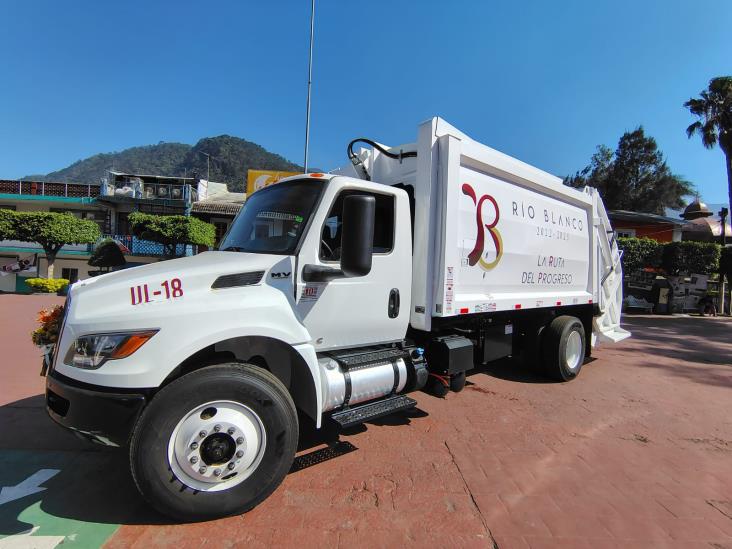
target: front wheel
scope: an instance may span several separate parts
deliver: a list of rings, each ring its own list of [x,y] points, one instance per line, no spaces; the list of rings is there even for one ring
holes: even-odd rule
[[[142,495],[159,511],[178,520],[190,521],[211,519],[246,512],[268,497],[282,481],[292,464],[298,441],[298,423],[296,409],[286,389],[278,379],[267,371],[252,365],[231,363],[207,367],[179,378],[160,391],[147,407],[135,428],[130,447],[130,456],[132,475]]]

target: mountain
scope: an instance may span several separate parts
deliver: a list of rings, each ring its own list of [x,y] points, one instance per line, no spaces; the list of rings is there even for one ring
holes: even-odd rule
[[[258,169],[292,171],[303,171],[302,167],[287,160],[283,157],[268,151],[259,145],[240,138],[227,135],[204,138],[194,145],[178,143],[160,143],[156,145],[132,147],[119,152],[98,154],[76,162],[65,168],[45,175],[26,176],[25,180],[95,183],[105,176],[108,169],[131,173],[173,176],[195,175],[206,178],[207,173],[207,158],[205,153],[210,155],[210,178],[214,181],[228,183],[230,191],[243,191],[248,169]]]

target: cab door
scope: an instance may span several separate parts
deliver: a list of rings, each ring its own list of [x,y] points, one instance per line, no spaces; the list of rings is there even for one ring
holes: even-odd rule
[[[409,316],[411,289],[411,233],[408,198],[402,190],[349,178],[337,177],[329,181],[322,200],[298,255],[297,265],[296,298],[298,315],[311,335],[316,351],[320,351],[399,341],[405,337]],[[341,240],[343,221],[343,199],[350,194],[366,194],[374,197],[376,202],[372,265],[371,271],[367,275],[358,277],[338,277],[326,282],[303,282],[303,269],[308,265],[339,269],[340,264]]]

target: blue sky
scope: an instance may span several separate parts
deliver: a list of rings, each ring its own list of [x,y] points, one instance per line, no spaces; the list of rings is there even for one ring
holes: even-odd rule
[[[414,140],[418,122],[438,114],[475,139],[556,174],[565,175],[585,166],[598,143],[614,146],[622,133],[641,124],[658,142],[673,170],[694,182],[707,202],[726,202],[726,177],[722,152],[704,150],[698,139],[688,140],[683,130],[692,120],[681,104],[715,76],[732,73],[732,42],[729,38],[732,2],[721,0],[503,1],[354,1],[317,0],[310,165],[327,169],[345,163],[345,146],[352,137],[366,136],[391,145]],[[28,1],[3,3],[0,19],[0,179],[52,171],[93,154],[162,141],[194,143],[201,137],[226,133],[246,138],[301,164],[303,156],[309,0],[269,2],[222,0],[216,2],[162,1]]]

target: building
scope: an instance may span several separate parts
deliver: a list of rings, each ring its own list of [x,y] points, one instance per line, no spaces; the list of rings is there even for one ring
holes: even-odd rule
[[[193,178],[186,178],[131,174],[110,171],[100,184],[93,184],[0,180],[0,208],[25,211],[68,212],[82,219],[91,220],[98,224],[103,238],[112,238],[122,245],[128,267],[159,261],[164,253],[162,245],[132,236],[128,222],[129,214],[134,211],[163,215],[190,215],[194,205],[200,197],[206,203],[210,193],[213,197],[231,194],[242,203],[244,196],[228,192],[226,185]],[[0,291],[8,292],[26,292],[30,290],[24,282],[28,277],[47,276],[47,262],[42,248],[36,243],[5,240],[0,242],[0,270]],[[74,281],[88,277],[95,268],[89,267],[87,263],[95,244],[65,245],[56,258],[54,276]],[[211,211],[206,214],[217,226],[217,231],[225,232],[235,213],[229,206],[220,211]],[[195,252],[191,245],[179,250],[180,255],[189,255]],[[19,268],[28,262],[32,268]]]
[[[682,233],[684,221],[654,214],[621,210],[609,210],[608,214],[617,237],[625,237],[650,238],[659,242],[669,242],[682,240]]]
[[[99,224],[100,230],[104,230],[108,212],[96,201],[100,186],[87,184],[0,180],[0,209],[30,212],[40,211],[51,212],[68,212],[80,218],[90,220]],[[24,282],[26,278],[45,275],[47,271],[47,264],[43,250],[37,243],[6,240],[0,242],[0,267],[7,267],[12,271],[22,261],[28,261],[33,267],[15,272],[0,272],[0,291],[9,292],[26,292],[31,291]],[[87,263],[91,250],[91,245],[65,245],[58,254],[55,264],[55,273],[57,277],[74,280],[88,276],[89,267]]]
[[[190,214],[214,225],[216,229],[216,240],[215,244],[217,247],[228,230],[234,218],[238,213],[247,198],[245,193],[220,192],[216,193],[210,193],[208,198],[193,203]]]
[[[715,205],[715,209],[710,209],[705,203],[701,202],[700,198],[696,197],[694,201],[686,207],[680,215],[685,221],[683,229],[683,239],[702,242],[712,242],[721,243],[722,227],[722,222],[718,213],[724,205]],[[730,227],[729,216],[725,223],[725,235],[728,240],[732,237],[732,228]]]

